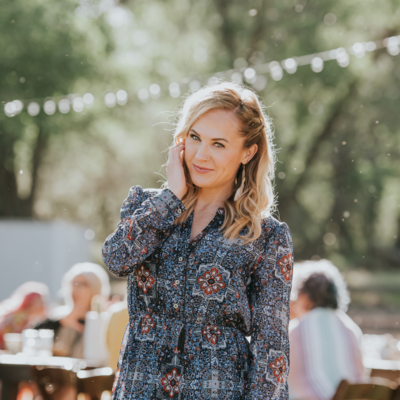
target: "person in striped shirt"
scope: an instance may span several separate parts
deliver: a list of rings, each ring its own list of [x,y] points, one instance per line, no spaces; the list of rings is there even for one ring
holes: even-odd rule
[[[362,334],[361,330],[346,313],[349,298],[345,283],[338,269],[329,260],[320,260],[294,264],[293,286],[291,300],[291,319],[289,327],[290,350],[289,395],[291,400],[328,400],[332,398],[341,380],[355,381],[365,376],[359,344]]]

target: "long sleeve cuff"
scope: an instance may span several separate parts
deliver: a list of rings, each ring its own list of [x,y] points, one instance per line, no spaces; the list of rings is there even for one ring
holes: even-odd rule
[[[185,207],[181,200],[168,188],[164,188],[159,194],[149,199],[156,208],[157,212],[161,215],[162,218],[167,218],[170,213],[172,213],[173,221],[177,218],[185,211]]]

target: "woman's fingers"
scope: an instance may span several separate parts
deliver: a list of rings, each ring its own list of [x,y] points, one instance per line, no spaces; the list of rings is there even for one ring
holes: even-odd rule
[[[174,161],[181,160],[181,155],[180,157],[182,150],[186,149],[185,148],[185,143],[183,142],[181,142],[176,145],[170,148],[170,157],[172,162],[172,160]]]
[[[186,181],[183,166],[183,160],[182,153],[185,149],[185,142],[183,141],[171,147],[169,152],[169,156],[167,164],[167,171],[168,186],[171,191],[174,192],[177,197],[181,199],[187,191]]]

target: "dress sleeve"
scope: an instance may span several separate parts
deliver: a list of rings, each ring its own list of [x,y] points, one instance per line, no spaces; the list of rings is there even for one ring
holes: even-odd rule
[[[155,195],[149,192],[144,191],[140,186],[133,186],[130,190],[128,196],[123,203],[121,209],[121,219],[115,231],[107,237],[102,248],[102,256],[105,263],[111,272],[119,276],[124,276],[133,272],[136,265],[142,262],[154,252],[167,238],[172,232],[174,226],[174,222],[181,214],[185,209],[183,203],[168,188],[161,190]]]
[[[289,369],[289,349],[288,326],[290,318],[290,294],[293,270],[293,247],[289,227],[284,223],[280,223],[272,234],[268,235],[269,239],[263,252],[252,270],[251,295],[251,304],[252,320],[250,349],[251,355],[249,370],[246,383],[246,400],[259,400],[263,399],[278,400],[288,400],[288,387],[287,380]]]

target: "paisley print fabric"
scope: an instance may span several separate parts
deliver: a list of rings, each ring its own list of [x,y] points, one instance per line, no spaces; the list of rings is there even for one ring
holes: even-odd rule
[[[289,304],[293,263],[292,242],[288,226],[269,216],[262,221],[262,235],[256,240],[245,245],[241,239],[227,240],[219,229],[224,220],[224,208],[219,208],[210,224],[190,243],[193,212],[183,225],[173,223],[185,209],[183,203],[168,189],[143,189],[139,186],[133,186],[121,209],[121,220],[116,229],[106,240],[102,249],[103,258],[110,271],[119,276],[128,276],[128,304],[130,320],[124,335],[113,388],[113,400],[143,400],[160,399],[193,400],[252,399],[275,400],[288,398],[287,378],[289,370],[289,343],[288,338]]]

